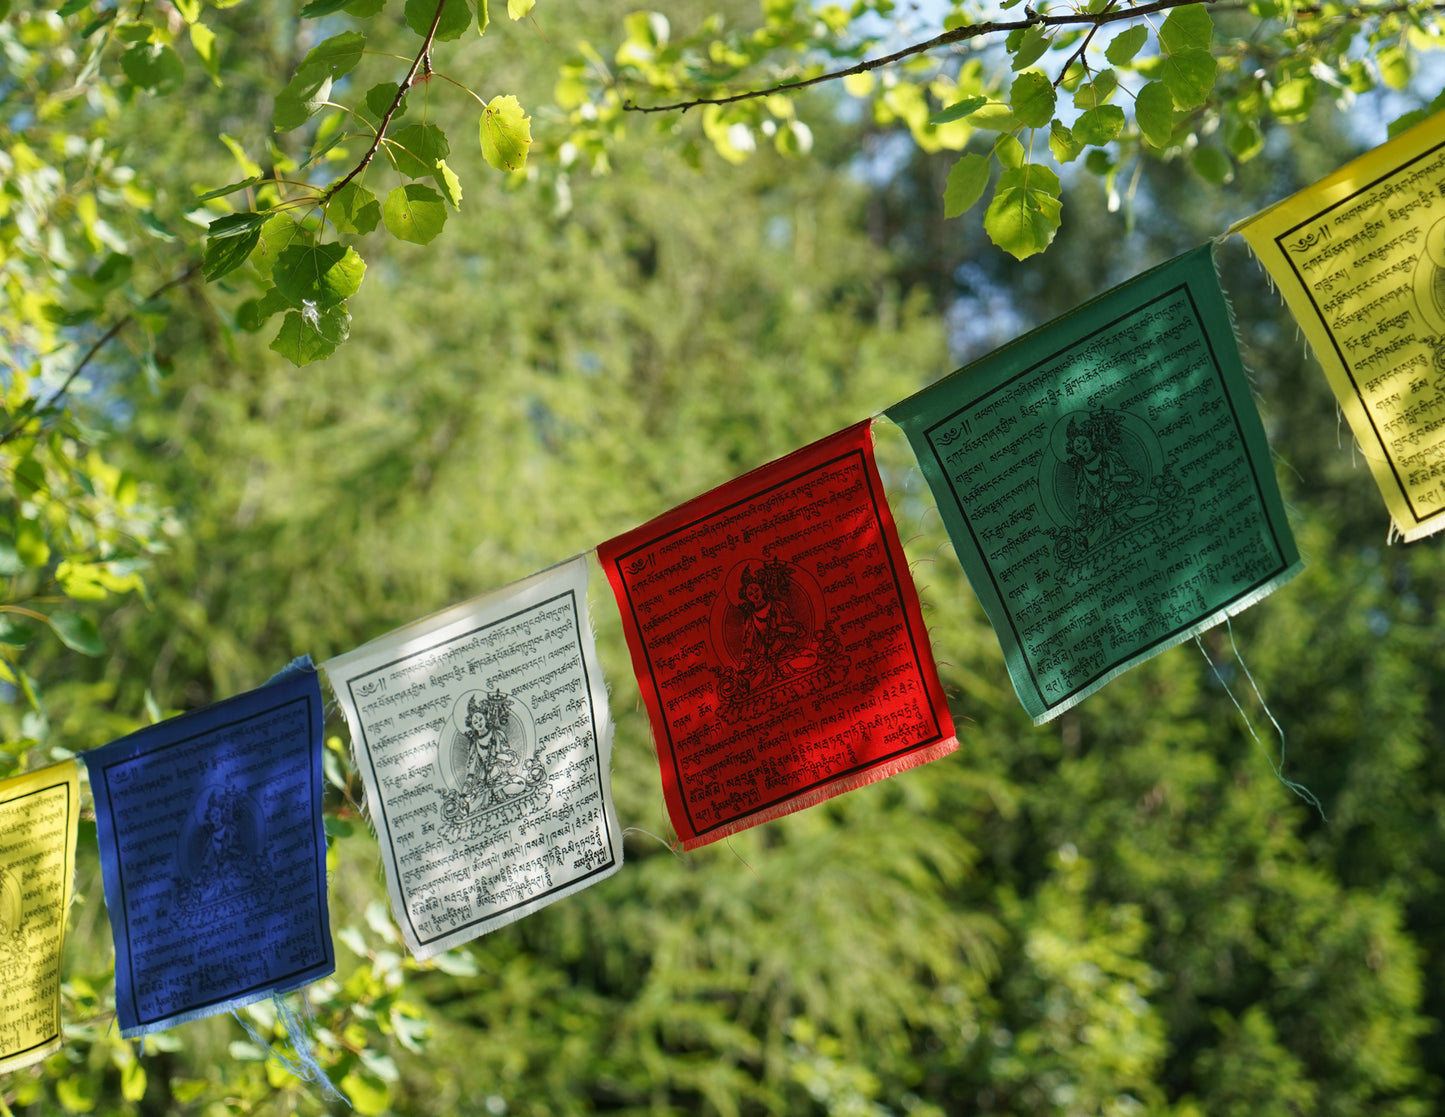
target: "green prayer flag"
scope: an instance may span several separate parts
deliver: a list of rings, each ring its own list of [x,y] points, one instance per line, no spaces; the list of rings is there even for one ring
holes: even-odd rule
[[[1037,724],[1057,716],[1129,668],[1246,608],[1298,573],[1302,567],[1276,486],[1264,433],[1253,404],[1207,245],[1150,270],[887,410],[906,432],[938,504],[960,560],[1000,639],[1015,690]]]

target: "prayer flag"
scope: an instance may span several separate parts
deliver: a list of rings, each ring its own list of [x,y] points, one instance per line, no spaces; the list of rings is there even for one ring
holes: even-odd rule
[[[1397,530],[1407,542],[1445,528],[1445,115],[1440,113],[1345,166],[1319,182],[1236,226],[1276,283],[1319,360],[1375,478]]]
[[[1202,247],[1141,275],[888,410],[907,433],[965,570],[1001,642],[1015,690],[1036,724],[1057,716],[1128,668],[1248,607],[1299,571],[1299,560],[1272,474],[1270,459],[1207,247]]]
[[[411,952],[423,959],[500,927],[614,874],[622,863],[622,844],[610,788],[611,719],[587,611],[587,559],[579,557],[405,627],[322,664],[347,718],[373,824],[377,830],[395,919]]]
[[[693,848],[949,753],[957,744],[914,589],[874,462],[870,424],[865,421],[741,477],[601,546],[599,556],[616,595],[641,690],[650,715],[669,813],[683,847]]]
[[[13,1071],[44,1058],[60,1046],[60,968],[74,872],[79,804],[77,767],[74,762],[67,762],[0,782],[0,1074]]]
[[[122,1036],[142,1035],[284,993],[333,972],[334,964],[326,897],[325,837],[321,812],[323,711],[317,674],[304,656],[259,688],[144,729],[84,754],[96,807],[98,840],[105,894],[115,939],[116,1003]]]

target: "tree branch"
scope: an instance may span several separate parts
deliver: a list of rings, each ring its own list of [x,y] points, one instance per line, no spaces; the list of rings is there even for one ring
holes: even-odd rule
[[[794,91],[887,67],[910,57],[981,37],[1039,27],[1091,27],[1090,36],[1101,26],[1134,19],[1194,3],[1200,0],[1154,0],[1149,3],[1125,9],[1106,10],[1095,14],[1042,15],[1026,7],[1026,18],[1009,21],[989,21],[961,26],[883,57],[862,62],[848,68],[733,95],[689,100],[653,106],[641,106],[630,100],[624,101],[622,110],[641,113],[684,111],[697,106],[729,104]],[[1388,15],[1445,11],[1445,1],[1424,5],[1402,1],[1388,5],[1361,5],[1340,14],[1355,18],[1376,17]],[[1250,5],[1240,0],[1217,2],[1205,1],[1210,11],[1247,11]],[[1291,10],[1289,17],[1318,15],[1324,10],[1325,4],[1312,4]]]
[[[79,375],[107,344],[117,337],[135,320],[136,312],[132,309],[119,319],[102,335],[90,347],[60,385],[45,402],[33,411],[32,415],[42,414],[54,408],[64,398]],[[202,261],[197,260],[180,273],[156,288],[143,298],[138,305],[143,305],[188,280],[202,268]],[[6,444],[18,435],[25,427],[28,416],[12,423],[0,436],[0,446]]]
[[[446,1],[438,0],[432,21],[419,50],[398,89],[393,101],[380,121],[372,144],[356,166],[322,195],[321,203],[325,204],[341,189],[364,171],[374,158],[382,143],[389,123],[397,111],[405,95],[415,83],[419,69],[428,78],[432,72],[430,53]]]

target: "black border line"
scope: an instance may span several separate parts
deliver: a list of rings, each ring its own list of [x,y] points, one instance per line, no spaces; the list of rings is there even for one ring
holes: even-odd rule
[[[1278,567],[1229,599],[1212,607],[1205,616],[1211,616],[1258,591],[1263,585],[1290,569],[1277,529],[1259,483],[1258,470],[1241,427],[1238,411],[1188,279],[1078,338],[967,402],[922,431],[973,544],[974,549],[988,576],[995,597],[1011,631],[1037,697],[1045,713],[1064,704],[1114,670],[1175,639],[1200,622],[1200,618],[1180,626],[1116,660],[1068,692],[1051,701],[1042,692],[1032,659],[1016,624],[1013,612],[999,586],[992,561],[987,557],[950,474],[939,455],[932,433],[1003,389],[1122,322],[1183,291],[1192,312],[1194,325],[1203,336],[1219,387],[1232,415],[1265,522],[1280,563]]]
[[[316,729],[315,695],[308,692],[259,710],[250,710],[244,716],[213,723],[191,735],[147,748],[143,751],[100,765],[107,800],[112,846],[116,851],[115,870],[125,934],[130,998],[137,1026],[148,1026],[292,981],[304,982],[309,974],[334,964],[334,956],[327,948],[331,942],[329,924],[323,913],[319,930],[321,959],[279,976],[271,977],[244,988],[145,1018],[141,1015],[136,990],[133,936],[130,927],[130,906],[126,896],[123,857],[116,822],[117,798],[111,786],[110,774],[113,769],[138,761],[150,761],[166,750],[217,734],[234,726],[268,716],[297,703],[305,703],[308,738]],[[311,860],[316,869],[318,893],[317,912],[321,915],[325,908],[324,847],[317,851],[315,829],[313,825],[306,830],[313,843]],[[315,785],[316,765],[308,758],[306,765],[313,801],[320,793]]]
[[[600,790],[603,773],[597,730],[597,717],[581,634],[581,624],[575,589],[569,588],[558,594],[499,618],[437,641],[346,679],[347,692],[357,716],[356,727],[363,741],[367,763],[372,773],[373,784],[380,792],[383,786],[376,772],[375,761],[355,692],[355,683],[427,653],[546,607],[566,598],[572,607],[574,632],[587,691],[593,754],[597,766]],[[565,889],[573,889],[595,876],[615,867],[617,863],[610,827],[604,824],[610,860],[580,876],[463,924],[458,924],[428,938],[418,933],[409,908],[410,895],[400,871],[391,837],[392,829],[385,807],[385,796],[379,794],[373,809],[380,812],[398,890],[403,900],[403,914],[418,944],[427,945],[541,900]]]
[[[1428,149],[1315,213],[1274,238],[1275,246],[1290,268],[1316,315],[1336,354],[1389,466],[1398,490],[1418,525],[1445,513],[1445,504],[1425,515],[1421,515],[1396,466],[1395,455],[1390,451],[1370,409],[1367,405],[1352,368],[1341,349],[1334,330],[1326,320],[1309,285],[1300,273],[1291,255],[1284,248],[1283,241],[1303,227],[1319,220],[1331,211],[1350,202],[1389,179],[1404,172],[1414,164],[1442,150],[1445,146],[1444,141]]]
[[[902,612],[919,682],[923,685],[923,693],[928,696],[927,678],[918,653],[918,636],[913,630],[893,556],[878,508],[879,494],[875,491],[864,448],[860,447],[811,465],[800,472],[764,488],[749,490],[748,495],[660,533],[613,557],[612,564],[617,570],[644,656],[666,738],[682,808],[695,835],[702,836],[825,786],[935,744],[945,738],[931,699],[925,705],[934,725],[934,735],[928,739],[846,769],[841,769],[800,788],[796,788],[774,799],[703,828],[698,827],[690,809],[669,721],[664,714],[665,706],[652,658],[652,649],[641,627],[631,586],[623,570],[623,561],[642,551],[655,548],[665,540],[821,471],[856,457],[866,483],[874,517],[874,526],[888,559],[898,603]]]
[[[0,805],[0,810],[31,796],[43,794],[57,789],[62,790],[66,816],[63,832],[62,855],[62,876],[61,897],[63,901],[67,888],[65,880],[73,871],[73,865],[66,864],[70,850],[69,838],[74,808],[71,781],[63,780],[57,783],[33,789],[5,800]],[[31,1046],[8,1052],[0,1051],[0,1062],[21,1058],[31,1052],[39,1050],[60,1039],[63,1027],[59,1003],[60,975],[60,965],[63,959],[67,913],[62,910],[57,934],[56,975],[56,995],[54,1001],[54,1019],[57,1031]]]

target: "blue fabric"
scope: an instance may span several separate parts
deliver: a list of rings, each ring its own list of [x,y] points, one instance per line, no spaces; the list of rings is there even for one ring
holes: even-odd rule
[[[104,889],[114,931],[117,1013],[123,1036],[143,1035],[185,1021],[224,1012],[300,986],[333,972],[334,960],[326,902],[325,837],[321,813],[323,709],[318,677],[308,657],[301,657],[258,689],[145,729],[85,754],[95,804]]]

